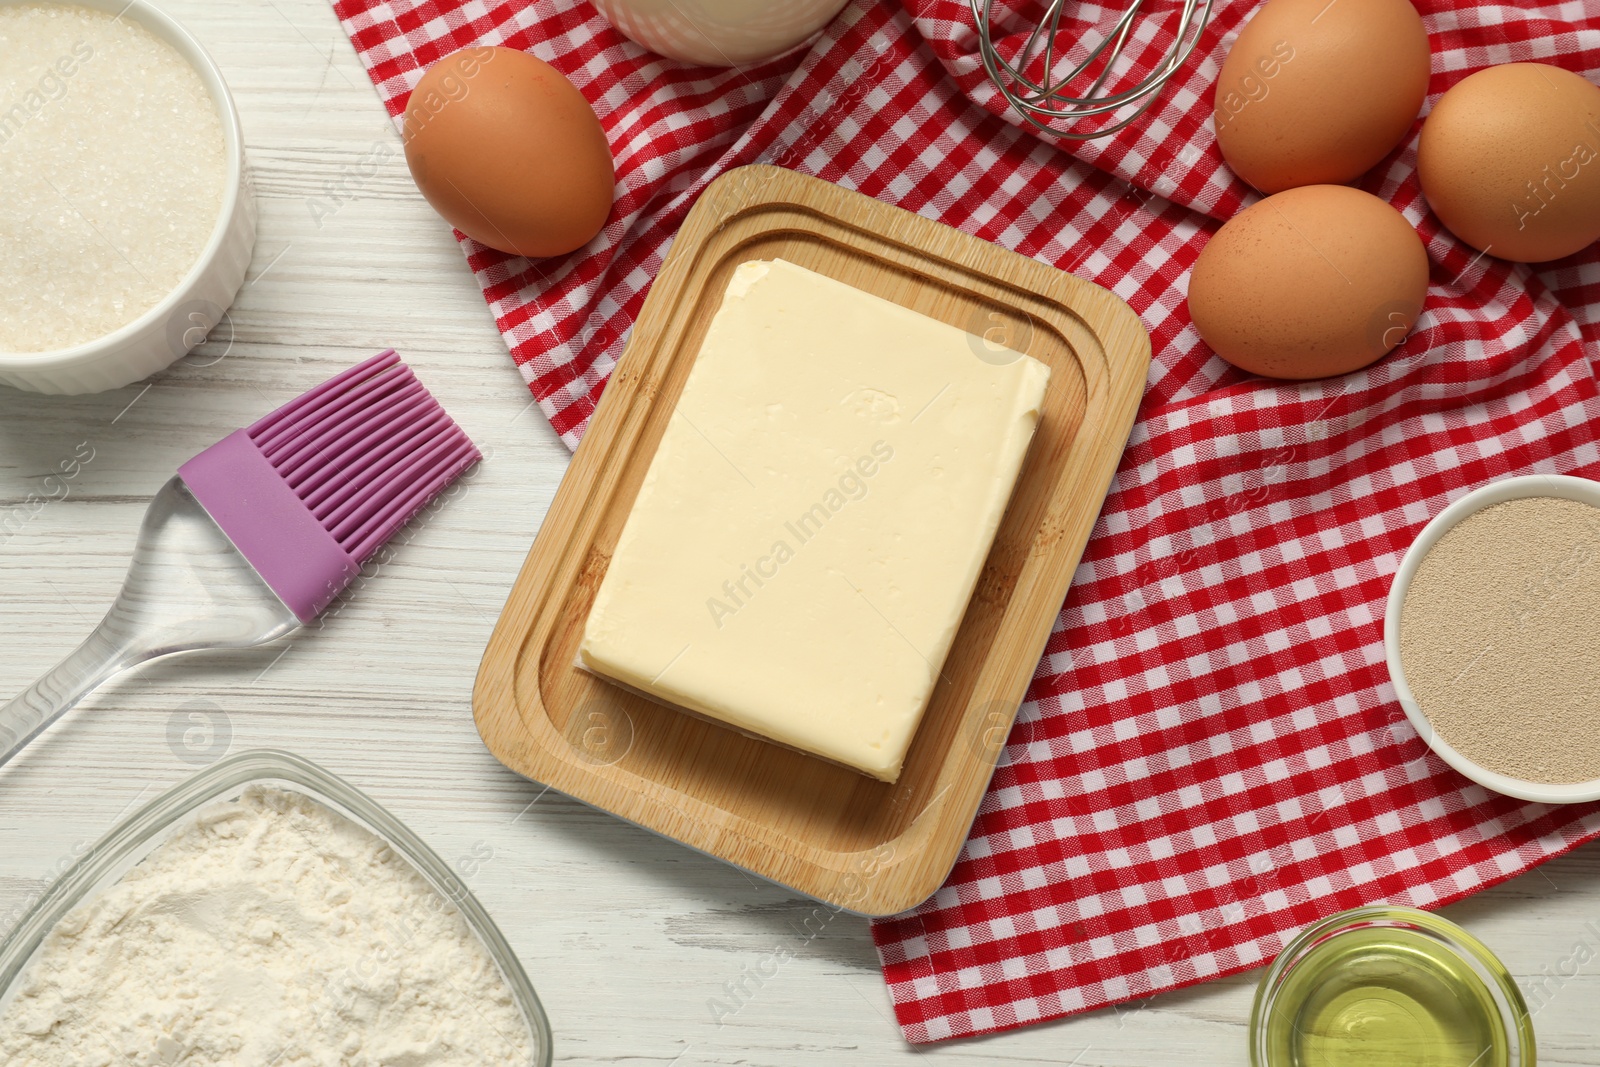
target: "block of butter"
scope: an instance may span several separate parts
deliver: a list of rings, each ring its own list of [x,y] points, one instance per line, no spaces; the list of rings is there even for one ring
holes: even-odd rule
[[[885,780],[895,781],[983,566],[1038,420],[1049,373],[1042,363],[784,260],[743,262],[728,285],[623,530],[586,623],[579,654],[581,665],[649,696]]]

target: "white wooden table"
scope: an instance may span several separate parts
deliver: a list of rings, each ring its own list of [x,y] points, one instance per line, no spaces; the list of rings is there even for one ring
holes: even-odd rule
[[[215,55],[238,97],[262,217],[254,265],[229,320],[198,353],[148,383],[88,398],[43,398],[0,390],[0,518],[86,441],[94,456],[63,498],[0,537],[0,695],[18,691],[83,638],[117,590],[146,501],[185,458],[349,364],[386,346],[396,346],[490,457],[465,495],[413,527],[387,569],[326,626],[269,649],[157,663],[97,696],[0,774],[0,932],[6,931],[81,845],[224,751],[281,747],[315,760],[373,795],[460,868],[516,948],[549,1010],[559,1061],[576,1064],[887,1064],[924,1056],[952,1064],[1246,1064],[1246,1026],[1256,974],[995,1037],[913,1049],[898,1035],[865,920],[840,914],[815,938],[799,926],[811,909],[797,896],[519,779],[481,746],[470,715],[470,688],[493,622],[566,466],[567,454],[525,392],[449,231],[413,189],[394,130],[325,0],[167,0]],[[1600,853],[1590,847],[1446,911],[1491,944],[1523,980],[1567,968],[1536,1020],[1544,1061],[1600,1065],[1600,957],[1583,924],[1600,921]],[[744,969],[779,947],[797,956],[735,1016],[719,1025],[707,1003]]]

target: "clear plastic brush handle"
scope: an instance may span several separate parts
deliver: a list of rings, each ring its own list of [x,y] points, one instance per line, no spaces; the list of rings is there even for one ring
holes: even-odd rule
[[[174,477],[156,494],[143,520],[130,567],[116,602],[90,637],[52,670],[0,710],[0,766],[6,762],[56,720],[109,679],[141,663],[175,653],[212,648],[243,648],[273,640],[295,630],[301,623],[256,572],[196,500],[180,478]]]

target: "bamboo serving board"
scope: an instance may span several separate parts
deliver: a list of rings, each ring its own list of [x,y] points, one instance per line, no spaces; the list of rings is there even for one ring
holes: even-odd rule
[[[483,742],[510,769],[609,812],[836,906],[871,915],[893,914],[922,902],[942,884],[962,846],[1059,610],[1130,431],[1149,363],[1149,339],[1134,313],[1111,293],[1048,266],[895,207],[780,168],[754,165],[729,172],[707,187],[672,246],[492,635],[475,685],[474,713]],[[1052,370],[1041,420],[1010,503],[899,781],[891,785],[644,699],[577,669],[573,664],[585,620],[628,513],[732,272],[741,262],[780,257],[1040,359]]]

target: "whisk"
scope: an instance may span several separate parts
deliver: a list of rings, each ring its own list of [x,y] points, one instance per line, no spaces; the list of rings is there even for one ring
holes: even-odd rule
[[[1213,0],[1181,0],[1172,42],[1159,63],[1135,84],[1112,92],[1107,86],[1136,26],[1144,0],[1132,0],[1106,34],[1083,58],[1058,74],[1058,36],[1067,0],[1046,0],[1044,14],[1011,59],[1000,54],[993,17],[994,0],[969,0],[979,37],[981,59],[988,74],[1014,110],[1031,126],[1067,140],[1087,140],[1112,134],[1139,118],[1155,101],[1156,95],[1194,49],[1210,15]],[[1127,108],[1135,109],[1107,124],[1084,130],[1084,124]]]

